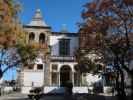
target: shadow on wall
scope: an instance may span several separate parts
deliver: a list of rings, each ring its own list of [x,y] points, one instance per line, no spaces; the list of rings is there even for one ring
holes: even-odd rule
[[[65,88],[63,87],[44,87],[44,94],[61,94],[65,93]]]

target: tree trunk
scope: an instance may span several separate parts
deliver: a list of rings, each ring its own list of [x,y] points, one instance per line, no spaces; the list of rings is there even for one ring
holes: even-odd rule
[[[130,76],[131,80],[130,86],[132,87],[130,87],[131,93],[131,97],[132,99],[131,100],[133,99],[133,69],[131,70],[127,67],[125,66],[123,67],[126,72],[127,72],[128,76]]]
[[[117,71],[116,83],[116,87],[117,95],[119,96],[120,95],[120,91],[119,78],[119,73]]]
[[[116,88],[118,99],[119,100],[126,100],[125,86],[124,83],[124,74],[120,72],[120,73],[117,74],[116,83]],[[120,76],[121,77],[119,77],[119,76]],[[120,81],[119,79],[120,78]]]
[[[120,74],[121,80],[120,85],[120,89],[121,95],[120,93],[121,100],[126,100],[125,85],[124,81],[125,79],[124,78],[124,74],[121,68],[120,70]]]
[[[113,67],[115,67],[117,71],[116,84],[116,90],[118,94],[117,93],[118,99],[118,100],[122,100],[120,99],[125,100],[126,100],[125,86],[124,81],[124,75],[123,71],[120,67],[118,61],[119,63],[119,59],[117,56],[117,58],[114,62],[115,66]]]
[[[0,80],[2,78],[3,74],[1,66],[1,63],[0,65]]]
[[[131,75],[131,100],[133,100],[133,75]],[[133,72],[133,71],[132,70],[132,72]]]

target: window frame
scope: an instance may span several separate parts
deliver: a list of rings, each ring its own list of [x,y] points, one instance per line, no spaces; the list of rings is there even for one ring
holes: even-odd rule
[[[29,64],[27,69],[30,70],[34,70],[34,64]]]
[[[58,74],[58,64],[53,64],[51,65],[51,84],[52,86],[58,86],[59,85],[59,78],[58,75],[60,75]],[[56,79],[55,78],[53,83],[53,76],[55,77],[55,74],[56,74]],[[56,68],[54,69],[53,66],[56,66]],[[55,82],[55,80],[57,81]],[[54,75],[53,74],[54,74]]]
[[[69,56],[70,54],[70,39],[66,39],[62,38],[63,39],[59,39],[59,55],[62,56]]]
[[[41,44],[45,44],[46,40],[46,38],[45,33],[40,33],[39,36],[39,43]],[[43,39],[42,37],[43,35]]]
[[[43,70],[43,64],[38,64],[37,65],[37,70]],[[42,68],[39,68],[40,66],[41,65]]]
[[[28,42],[31,43],[35,40],[35,33],[34,32],[30,32],[28,38]]]

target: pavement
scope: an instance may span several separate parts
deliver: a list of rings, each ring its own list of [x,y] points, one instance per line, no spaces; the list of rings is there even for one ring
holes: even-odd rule
[[[11,94],[5,95],[0,96],[0,100],[28,100],[28,99],[27,95],[19,93],[15,93]]]
[[[71,96],[65,95],[45,95],[39,100],[117,100],[114,96],[113,98],[110,96],[97,95],[91,94],[75,94]],[[0,96],[0,100],[31,100],[29,99],[28,99],[27,95],[19,93],[15,93],[11,94],[2,96]]]
[[[0,96],[0,100],[30,100],[27,95],[18,93],[13,93],[15,94],[12,94]],[[75,97],[74,96],[70,96],[60,95],[45,95],[39,100],[77,100],[73,98]]]

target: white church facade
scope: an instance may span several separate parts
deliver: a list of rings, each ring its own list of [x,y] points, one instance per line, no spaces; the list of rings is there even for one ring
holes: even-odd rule
[[[72,33],[68,32],[64,29],[60,32],[52,32],[51,27],[46,24],[44,20],[43,22],[43,18],[39,9],[38,9],[35,14],[35,15],[29,25],[24,25],[24,29],[26,32],[27,33],[26,36],[27,43],[37,43],[41,44],[42,48],[40,48],[40,50],[36,59],[34,63],[22,68],[20,73],[21,89],[22,93],[28,93],[31,88],[34,87],[43,87],[44,89],[44,93],[48,93],[53,92],[61,93],[64,91],[63,88],[62,88],[67,81],[71,81],[74,87],[73,90],[73,92],[79,92],[83,93],[88,92],[88,88],[85,86],[86,82],[85,75],[80,73],[76,68],[77,63],[75,59],[75,53],[78,48],[79,43],[78,42],[79,40],[78,33]],[[46,52],[44,55],[43,52],[47,46],[49,49],[49,56],[46,56]],[[44,49],[43,47],[44,45]]]

